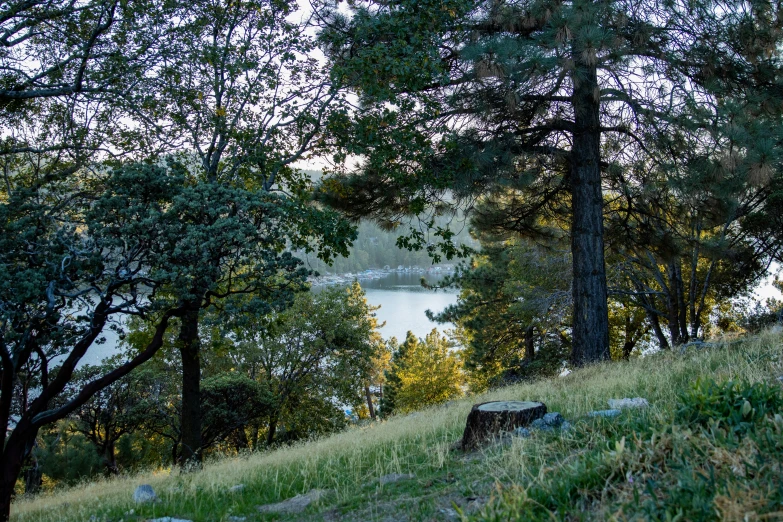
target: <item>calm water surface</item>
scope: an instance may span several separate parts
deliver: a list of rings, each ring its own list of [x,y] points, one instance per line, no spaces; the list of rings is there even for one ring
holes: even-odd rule
[[[440,312],[448,305],[456,303],[458,295],[455,290],[427,290],[420,285],[421,276],[425,277],[430,284],[437,284],[441,277],[428,274],[402,273],[393,273],[384,278],[368,281],[359,281],[365,291],[368,304],[382,307],[375,313],[380,322],[386,322],[385,326],[380,330],[383,337],[388,339],[393,336],[402,341],[409,330],[419,337],[423,337],[436,327],[441,331],[452,328],[452,324],[438,324],[428,320],[424,312],[428,309],[435,313]]]
[[[387,323],[380,330],[382,337],[387,339],[393,336],[402,341],[409,330],[419,337],[424,337],[436,326],[441,332],[454,326],[450,324],[438,324],[428,320],[424,312],[428,309],[436,313],[441,311],[447,306],[457,302],[457,292],[453,290],[427,290],[420,285],[421,276],[425,277],[430,284],[436,284],[443,277],[436,274],[392,273],[381,279],[359,281],[370,305],[382,307],[375,312],[380,323]],[[91,346],[83,358],[80,364],[97,364],[104,358],[116,353],[118,341],[117,333],[107,330],[103,335],[106,339],[105,343]]]

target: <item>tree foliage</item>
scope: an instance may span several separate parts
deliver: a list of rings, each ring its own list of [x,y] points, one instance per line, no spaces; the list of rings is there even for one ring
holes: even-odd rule
[[[75,421],[72,430],[83,435],[95,448],[101,457],[106,474],[118,474],[120,470],[116,456],[116,445],[121,438],[138,430],[144,425],[151,406],[151,394],[154,390],[150,372],[143,370],[129,374],[96,393],[71,416]],[[109,372],[122,362],[115,355],[113,364],[110,359],[97,366],[85,365],[78,369],[71,384],[74,390],[78,390],[92,380]]]
[[[696,147],[699,155],[716,159],[726,152],[739,159],[737,174],[764,185],[778,162],[774,138],[766,139],[752,123],[758,118],[779,127],[779,45],[781,22],[773,3],[703,2],[554,2],[533,0],[485,1],[456,0],[444,2],[356,2],[350,17],[335,10],[322,36],[334,65],[334,73],[354,88],[362,104],[345,139],[346,153],[362,156],[363,162],[354,175],[336,176],[324,184],[324,198],[354,214],[385,217],[463,203],[470,206],[476,197],[512,190],[519,197],[506,222],[523,232],[537,232],[539,218],[554,205],[567,206],[573,265],[573,363],[580,364],[609,357],[607,289],[604,254],[604,195],[613,187],[622,187],[627,169],[641,159],[653,164],[674,165],[684,144]],[[741,149],[732,149],[728,141],[738,138]],[[751,129],[743,139],[735,129]]]
[[[444,402],[462,395],[465,380],[462,370],[462,363],[458,354],[453,351],[454,345],[434,329],[423,339],[417,338],[409,331],[405,340],[393,353],[391,366],[387,380],[385,402],[381,412],[386,416],[396,413],[405,413]]]
[[[328,263],[335,254],[345,254],[355,235],[351,226],[334,213],[309,204],[309,178],[291,164],[326,149],[330,143],[324,130],[333,118],[339,118],[339,89],[310,53],[314,47],[314,38],[306,32],[307,25],[292,22],[297,3],[290,1],[179,1],[168,4],[168,16],[161,28],[170,38],[162,59],[154,73],[147,75],[132,103],[138,108],[136,139],[152,152],[161,144],[168,154],[173,155],[210,197],[238,190],[254,198],[264,198],[268,205],[280,204],[280,218],[286,228],[284,246],[273,238],[257,244],[267,250],[259,258],[276,257],[286,246],[315,252]],[[201,459],[200,364],[199,309],[208,305],[212,295],[225,295],[216,288],[225,281],[256,276],[259,286],[276,274],[255,272],[252,265],[226,264],[220,248],[207,251],[191,247],[199,255],[205,278],[192,280],[190,288],[177,289],[188,310],[181,321],[178,341],[182,361],[182,429],[183,461],[197,462]],[[209,244],[209,238],[205,235],[193,245]],[[241,293],[253,294],[253,283]],[[259,293],[256,304],[267,298]]]
[[[308,429],[332,431],[332,421],[315,422],[307,429],[307,422],[299,423],[292,420],[301,416],[301,410],[311,408],[311,421],[319,418],[318,408],[333,409],[328,406],[329,401],[355,406],[363,402],[364,389],[374,370],[374,361],[383,354],[384,346],[376,329],[378,324],[357,282],[348,288],[328,288],[314,294],[306,293],[298,296],[291,307],[282,312],[264,316],[258,315],[247,323],[234,324],[231,329],[236,340],[236,350],[232,350],[232,360],[269,382],[276,401],[276,407],[270,416],[267,443],[274,442],[278,425],[290,433],[287,437],[292,439],[295,424],[298,437],[309,435]]]

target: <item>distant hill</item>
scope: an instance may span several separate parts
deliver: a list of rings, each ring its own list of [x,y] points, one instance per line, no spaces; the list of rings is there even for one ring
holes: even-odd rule
[[[322,274],[355,272],[373,268],[382,268],[387,265],[393,268],[400,266],[414,266],[427,267],[434,264],[425,251],[414,252],[398,248],[396,244],[397,238],[408,233],[411,225],[402,224],[394,231],[383,230],[374,222],[367,220],[360,223],[358,227],[358,237],[353,246],[349,257],[336,259],[332,266],[328,266],[313,255],[307,255],[303,252],[296,253],[311,268]],[[436,219],[436,225],[443,227],[449,226],[455,234],[454,242],[459,245],[464,244],[478,249],[478,243],[470,237],[467,223],[461,214],[452,218],[442,217]],[[320,170],[302,169],[314,181],[320,180],[324,174]],[[449,262],[442,258],[442,262]],[[450,263],[457,263],[456,259]]]

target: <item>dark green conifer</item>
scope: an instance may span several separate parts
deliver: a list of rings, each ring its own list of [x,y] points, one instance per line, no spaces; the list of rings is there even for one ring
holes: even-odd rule
[[[438,211],[457,202],[470,207],[476,198],[512,188],[522,194],[519,208],[508,222],[524,230],[536,230],[536,219],[552,201],[568,206],[573,267],[573,364],[609,359],[607,284],[604,256],[604,195],[611,179],[617,179],[629,162],[647,157],[651,162],[672,161],[668,156],[687,135],[728,132],[732,126],[727,115],[741,105],[744,115],[780,114],[780,60],[778,52],[782,22],[775,2],[698,1],[490,0],[405,0],[398,2],[357,2],[350,18],[335,12],[322,36],[334,65],[334,74],[354,88],[362,104],[346,134],[345,154],[363,157],[358,173],[324,182],[324,198],[356,215],[374,215],[393,223],[405,214],[419,214],[429,207]],[[754,152],[765,144],[758,140],[743,143],[747,157],[756,156],[766,169],[772,157]],[[407,244],[422,247],[428,238],[415,233]],[[448,242],[450,232],[436,229],[433,234]]]

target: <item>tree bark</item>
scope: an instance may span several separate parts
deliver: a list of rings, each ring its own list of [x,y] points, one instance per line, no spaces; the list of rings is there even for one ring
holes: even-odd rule
[[[33,444],[26,444],[25,441],[29,440],[34,441],[37,436],[38,429],[29,426],[26,418],[20,422],[28,425],[22,427],[20,431],[14,431],[3,449],[2,456],[2,469],[0,479],[0,522],[7,522],[10,518],[10,509],[11,503],[15,495],[15,486],[22,469],[24,461],[27,456],[32,449]],[[26,437],[20,432],[25,432]]]
[[[658,315],[648,310],[646,311],[648,319],[652,326],[660,347],[662,350],[666,350],[671,349],[665,335],[661,327],[660,322]]]
[[[18,468],[16,473],[13,474],[13,481],[9,480],[9,475],[6,471],[8,468],[4,466],[2,481],[0,479],[0,522],[7,522],[10,517],[10,508],[11,502],[14,496],[14,490],[16,479],[21,467]]]
[[[461,443],[462,450],[471,450],[506,431],[510,431],[517,427],[529,425],[533,420],[543,417],[547,412],[546,407],[543,403],[535,402],[509,401],[495,401],[473,405],[467,420]]]
[[[573,260],[573,310],[572,363],[577,366],[610,358],[607,292],[603,237],[603,206],[600,163],[600,126],[597,70],[595,64],[586,63],[580,49],[574,48],[575,71],[572,76],[574,86],[572,100],[575,121],[574,126],[571,165],[572,223],[571,230],[571,241]]]
[[[668,263],[667,273],[669,280],[669,290],[667,294],[668,324],[672,345],[677,346],[682,343],[680,334],[679,321],[680,316],[679,311],[677,295],[677,288],[678,284],[676,280],[676,272],[673,260]]]
[[[103,458],[104,462],[106,476],[114,476],[119,475],[119,471],[116,460],[115,449],[115,441],[107,441],[105,445]]]
[[[28,460],[29,464],[24,471],[25,491],[25,495],[34,495],[39,492],[42,484],[42,471],[35,456],[31,454]]]
[[[376,416],[374,408],[372,401],[372,396],[370,390],[369,385],[365,385],[365,393],[370,417],[372,420],[376,420]]]
[[[274,440],[277,424],[277,420],[278,422],[277,416],[272,416],[270,419],[267,435],[266,442],[267,447],[271,446]]]
[[[529,326],[525,331],[525,362],[529,363],[533,361],[535,357],[535,347],[534,326]]]
[[[685,343],[689,340],[687,314],[688,316],[688,310],[686,306],[685,294],[681,263],[679,257],[675,266],[677,286],[677,290],[678,306],[680,314],[679,319],[680,336],[681,342]]]
[[[182,367],[182,399],[181,422],[181,442],[180,461],[183,467],[190,466],[198,466],[201,461],[201,423],[200,378],[200,362],[198,328],[198,308],[193,307],[182,316],[179,338]]]

